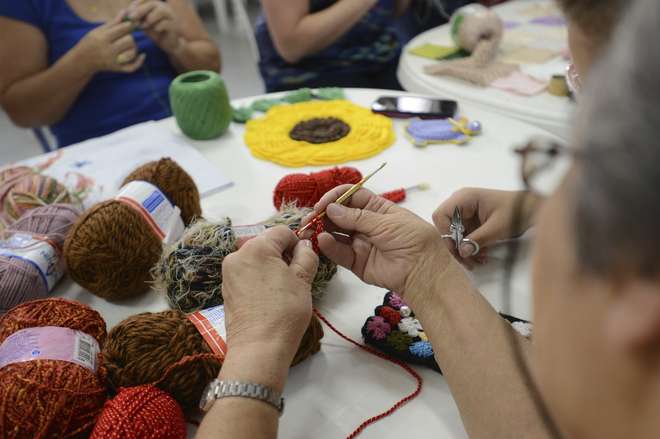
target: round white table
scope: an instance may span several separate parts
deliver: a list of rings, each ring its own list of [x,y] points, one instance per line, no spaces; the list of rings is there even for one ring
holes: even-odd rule
[[[398,69],[398,78],[404,89],[410,92],[457,100],[462,104],[473,104],[536,125],[566,139],[568,133],[568,122],[575,107],[569,98],[553,96],[546,92],[530,97],[522,96],[491,87],[485,88],[454,78],[443,76],[435,76],[424,73],[424,67],[436,62],[409,53],[409,49],[428,43],[450,46],[454,45],[450,35],[450,26],[446,24],[423,33],[411,40],[403,50]],[[560,14],[553,6],[552,0],[515,0],[493,7],[508,27],[503,38],[501,50],[523,46],[560,50],[566,48],[565,27],[548,26],[531,24],[535,12],[540,15],[553,11]],[[568,62],[559,56],[543,64],[521,64],[522,71],[540,79],[548,80],[555,74],[565,74]]]
[[[281,421],[281,438],[341,438],[347,435],[364,420],[388,408],[414,388],[413,380],[398,367],[366,353],[346,343],[326,328],[321,352],[291,370],[286,389],[287,407]],[[413,193],[403,205],[429,221],[436,206],[454,191],[465,186],[480,186],[504,189],[520,188],[518,161],[512,152],[512,147],[520,144],[533,135],[546,134],[539,128],[476,108],[470,108],[470,115],[483,123],[484,133],[465,146],[435,145],[422,150],[415,147],[403,136],[404,121],[395,121],[397,139],[394,145],[376,157],[348,164],[367,173],[385,160],[389,165],[370,182],[369,187],[379,192],[412,185],[423,181],[431,184],[431,190]],[[204,216],[211,219],[229,216],[238,224],[252,224],[273,214],[272,191],[277,181],[287,173],[315,171],[320,168],[291,169],[253,158],[243,141],[244,125],[232,124],[226,134],[217,140],[201,142],[190,141],[218,170],[235,182],[235,186],[202,200]],[[443,377],[435,372],[419,367],[425,382],[421,395],[392,416],[367,428],[361,437],[466,438],[465,432],[455,403]],[[361,340],[360,330],[365,320],[381,302],[386,291],[363,284],[348,271],[339,269],[319,307],[328,319],[343,332],[356,340]],[[102,314],[110,328],[128,316],[147,311],[162,311],[168,308],[164,298],[153,292],[138,298],[118,303],[111,303],[89,293],[67,278],[57,286],[54,294],[87,303]],[[495,306],[499,307],[502,252],[494,251],[490,262],[473,273],[475,283]],[[525,251],[515,279],[512,313],[524,318],[530,318],[530,302]],[[346,96],[354,102],[367,106],[379,96],[392,91],[349,89]],[[158,122],[159,129],[180,132],[172,118]],[[233,102],[238,106],[247,104],[260,96]]]

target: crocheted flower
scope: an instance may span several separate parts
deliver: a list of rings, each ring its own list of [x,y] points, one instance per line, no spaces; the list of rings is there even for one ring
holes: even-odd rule
[[[413,343],[409,348],[409,351],[414,355],[421,358],[427,358],[433,356],[433,349],[431,345],[428,341],[421,341]]]
[[[286,166],[293,167],[316,165],[335,164],[374,156],[390,146],[396,140],[391,119],[373,113],[368,109],[344,100],[314,101],[276,106],[270,109],[265,117],[248,121],[245,132],[245,141],[254,156]],[[337,119],[346,124],[350,129],[344,136],[336,140],[318,144],[291,139],[290,132],[299,124],[314,119]]]
[[[412,337],[418,337],[420,331],[424,330],[423,329],[420,322],[416,319],[411,317],[406,317],[401,320],[398,325],[399,330],[407,334]]]
[[[378,315],[382,317],[392,326],[397,326],[401,320],[401,316],[398,311],[388,306],[381,306],[378,310]]]
[[[367,323],[366,329],[368,333],[373,339],[378,340],[382,340],[390,334],[391,330],[390,324],[385,321],[386,320],[379,316],[373,316]]]
[[[387,338],[387,343],[394,349],[398,351],[404,351],[408,350],[408,346],[413,342],[413,338],[406,334],[400,331],[394,331],[391,332]]]
[[[406,304],[400,296],[395,293],[391,292],[387,294],[387,301],[390,306],[391,307],[398,310],[402,306],[406,306]]]

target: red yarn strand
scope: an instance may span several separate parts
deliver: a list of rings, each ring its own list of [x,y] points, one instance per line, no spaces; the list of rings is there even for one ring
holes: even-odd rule
[[[368,426],[377,422],[382,419],[391,415],[404,405],[418,396],[422,390],[423,380],[421,376],[410,366],[397,359],[391,357],[370,347],[360,343],[343,334],[336,328],[315,308],[313,310],[316,316],[336,334],[346,341],[371,354],[397,365],[403,369],[416,380],[417,383],[414,391],[400,400],[387,410],[362,422],[351,434],[347,436],[347,439],[351,439],[355,438],[365,430]]]

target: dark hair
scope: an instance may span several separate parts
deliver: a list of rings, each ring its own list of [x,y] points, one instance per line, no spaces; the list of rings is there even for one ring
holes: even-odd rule
[[[557,0],[558,4],[569,20],[577,24],[581,29],[592,37],[598,46],[601,46],[608,42],[618,22],[624,11],[624,5],[634,3],[634,0],[630,1],[620,0]]]

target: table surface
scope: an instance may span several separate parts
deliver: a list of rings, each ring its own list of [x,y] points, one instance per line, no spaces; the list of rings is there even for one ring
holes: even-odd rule
[[[281,438],[343,438],[364,420],[386,409],[414,389],[414,381],[398,367],[365,353],[343,341],[326,328],[321,352],[291,370],[286,390],[287,408],[281,420]],[[396,143],[378,156],[349,164],[367,173],[385,160],[389,164],[368,186],[379,192],[426,182],[431,184],[431,190],[412,194],[403,205],[430,221],[435,207],[457,189],[467,186],[513,189],[520,188],[518,162],[511,150],[532,136],[547,134],[539,128],[477,108],[468,108],[470,115],[482,121],[485,132],[466,146],[436,145],[423,149],[414,148],[403,135],[405,121],[395,121]],[[290,169],[252,157],[243,141],[244,125],[232,124],[226,134],[217,140],[191,143],[221,172],[236,183],[233,187],[203,200],[204,216],[211,219],[230,216],[236,224],[251,224],[273,215],[272,191],[277,181],[288,173],[320,170],[316,168]],[[418,368],[425,381],[421,395],[392,416],[368,428],[363,434],[363,438],[402,437],[429,438],[466,438],[457,408],[445,381],[439,374],[425,368]],[[386,291],[363,284],[348,271],[340,269],[318,307],[335,326],[356,340],[361,340],[360,329],[365,320],[381,302]],[[153,292],[129,301],[111,303],[90,294],[66,278],[56,288],[54,294],[87,303],[102,314],[110,328],[128,316],[145,311],[161,311],[168,308],[164,298]],[[502,251],[492,252],[489,264],[476,270],[472,275],[475,283],[496,308],[500,302],[500,274]],[[530,303],[526,257],[523,251],[521,264],[516,271],[512,312],[521,317],[530,317]],[[347,95],[353,102],[367,106],[380,95],[393,93],[385,90],[348,89]],[[179,131],[173,119],[166,119],[155,125],[158,129]],[[234,105],[244,105],[259,97],[235,101]]]
[[[423,70],[424,66],[434,64],[433,60],[410,54],[407,50],[428,43],[453,46],[454,44],[450,36],[450,26],[446,24],[423,33],[411,40],[403,50],[398,69],[398,78],[404,89],[410,92],[427,94],[457,100],[461,103],[471,103],[518,119],[541,127],[561,137],[567,137],[568,122],[574,106],[568,98],[553,96],[546,92],[531,97],[521,96],[494,88],[485,88],[451,77],[427,75]],[[524,45],[530,47],[566,48],[565,27],[554,27],[530,24],[535,8],[538,14],[546,15],[549,11],[559,15],[551,0],[515,0],[493,7],[505,23],[517,23],[517,26],[506,30],[502,43],[502,48]],[[543,64],[521,64],[521,71],[547,81],[555,74],[564,74],[569,63],[559,56]]]

